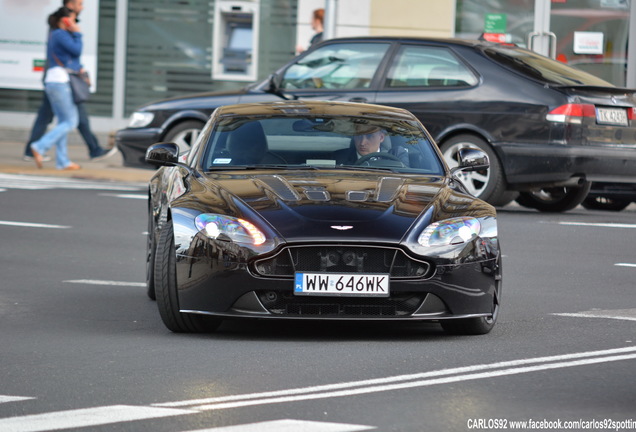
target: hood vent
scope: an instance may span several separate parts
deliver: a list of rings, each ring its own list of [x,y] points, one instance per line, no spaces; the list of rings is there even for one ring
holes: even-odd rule
[[[275,193],[278,197],[284,201],[299,201],[302,199],[299,195],[289,183],[280,176],[265,176],[257,178],[257,180],[265,184],[269,190]]]

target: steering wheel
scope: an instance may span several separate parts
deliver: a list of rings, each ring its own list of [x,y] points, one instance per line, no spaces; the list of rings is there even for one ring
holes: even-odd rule
[[[361,165],[375,158],[389,160],[399,162],[401,167],[405,167],[402,161],[397,157],[389,153],[381,152],[375,152],[362,156],[356,161],[354,165]]]

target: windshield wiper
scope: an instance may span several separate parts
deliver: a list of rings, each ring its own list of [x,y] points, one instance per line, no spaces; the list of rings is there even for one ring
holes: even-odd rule
[[[396,173],[400,173],[400,171],[396,170],[395,167],[370,166],[365,166],[361,165],[357,166],[353,165],[338,165],[334,167],[328,167],[334,169],[353,170],[374,171],[387,171]]]
[[[233,165],[213,166],[208,168],[208,171],[245,170],[273,169],[278,170],[315,170],[320,168],[308,165],[297,165],[275,164],[259,164],[257,165]]]

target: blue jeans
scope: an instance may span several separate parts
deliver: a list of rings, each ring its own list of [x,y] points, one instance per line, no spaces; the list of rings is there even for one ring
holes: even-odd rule
[[[77,127],[78,123],[78,111],[71,92],[70,83],[45,83],[45,91],[57,120],[56,126],[38,140],[31,144],[31,148],[43,156],[51,147],[56,146],[56,168],[63,169],[71,164],[67,152],[67,141],[68,133]]]
[[[37,113],[24,153],[25,156],[33,156],[31,151],[30,144],[40,139],[46,131],[48,126],[54,118],[54,114],[48,98],[45,91],[43,94],[42,103]],[[79,123],[77,128],[89,150],[89,157],[92,158],[102,155],[105,150],[100,146],[96,136],[91,132],[89,119],[85,104],[77,104],[79,119]]]

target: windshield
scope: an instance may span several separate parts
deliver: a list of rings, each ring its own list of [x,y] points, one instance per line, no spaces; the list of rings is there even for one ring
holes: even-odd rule
[[[209,136],[202,166],[205,170],[256,169],[375,169],[401,172],[443,175],[444,170],[437,154],[422,127],[416,121],[338,116],[304,117],[286,116],[228,116],[219,120]]]
[[[613,87],[613,85],[595,76],[573,68],[567,65],[539,54],[512,46],[501,45],[496,47],[491,47],[484,50],[485,54],[493,60],[503,65],[531,78],[543,81],[551,84],[568,86],[579,85]]]

